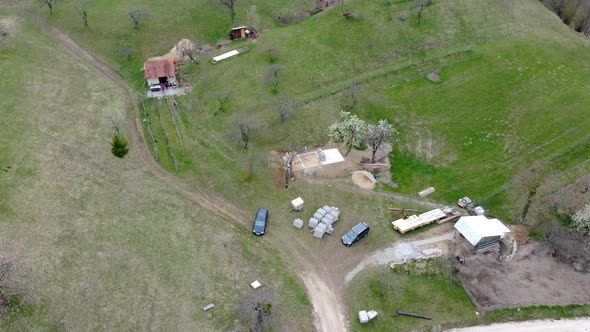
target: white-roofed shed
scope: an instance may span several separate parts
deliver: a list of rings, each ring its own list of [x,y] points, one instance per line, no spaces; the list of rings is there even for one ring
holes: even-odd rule
[[[457,231],[466,238],[471,245],[475,247],[493,242],[499,241],[502,237],[503,239],[507,233],[511,232],[502,222],[497,219],[489,219],[484,216],[466,216],[460,218],[454,226]]]

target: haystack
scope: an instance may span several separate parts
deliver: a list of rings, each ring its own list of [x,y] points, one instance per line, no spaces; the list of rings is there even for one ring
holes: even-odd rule
[[[360,187],[364,189],[373,189],[375,186],[376,180],[372,174],[366,171],[355,171],[352,175],[352,179],[353,183]]]

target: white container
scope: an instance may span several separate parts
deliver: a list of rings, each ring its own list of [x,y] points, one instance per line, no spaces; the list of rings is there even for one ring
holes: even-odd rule
[[[358,314],[360,323],[364,324],[369,322],[369,318],[367,312],[363,310],[364,311],[359,311],[359,313]]]
[[[298,229],[301,229],[302,228],[304,224],[303,220],[299,219],[295,219],[293,222],[293,226]]]
[[[316,228],[319,222],[320,221],[316,218],[310,218],[309,223],[309,227],[312,228]]]

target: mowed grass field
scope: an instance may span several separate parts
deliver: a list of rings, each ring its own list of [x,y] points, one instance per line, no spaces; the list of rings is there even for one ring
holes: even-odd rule
[[[0,259],[11,264],[10,274],[2,282],[2,292],[7,296],[18,295],[21,304],[2,318],[2,330],[165,330],[198,331],[239,330],[252,325],[254,302],[259,295],[248,284],[257,279],[264,284],[264,298],[272,303],[272,318],[275,329],[286,326],[298,331],[312,330],[311,308],[302,285],[290,273],[286,262],[265,242],[250,236],[249,231],[220,218],[186,199],[141,170],[130,157],[119,159],[112,156],[109,147],[116,123],[123,131],[127,126],[129,108],[122,93],[68,53],[35,26],[22,18],[16,20],[16,36],[0,47],[0,71],[9,79],[1,80],[0,126]],[[13,16],[12,9],[1,8],[0,16]],[[201,308],[210,302],[217,306],[206,313]]]

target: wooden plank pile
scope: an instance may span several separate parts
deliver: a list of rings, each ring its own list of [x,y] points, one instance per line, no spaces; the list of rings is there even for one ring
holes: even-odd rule
[[[444,209],[434,209],[426,212],[419,215],[412,215],[407,218],[403,218],[393,221],[392,224],[393,228],[400,232],[402,234],[415,229],[429,224],[435,221],[437,221],[439,224],[459,217],[461,215],[449,207],[445,207]]]

